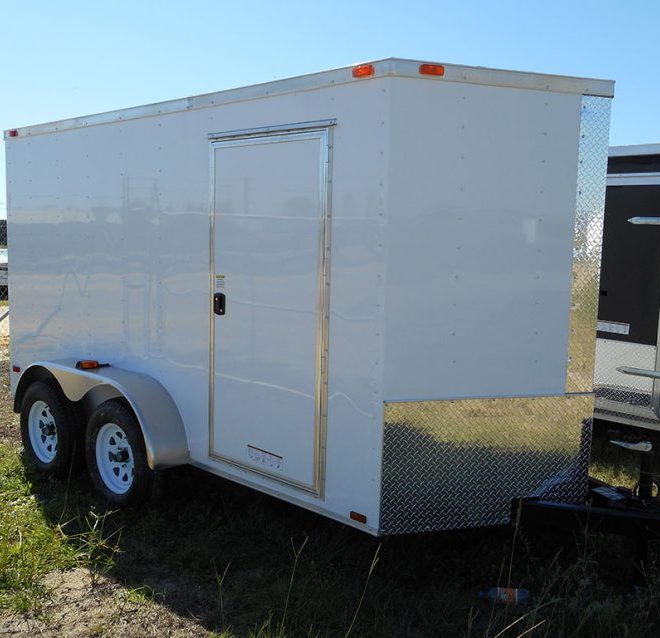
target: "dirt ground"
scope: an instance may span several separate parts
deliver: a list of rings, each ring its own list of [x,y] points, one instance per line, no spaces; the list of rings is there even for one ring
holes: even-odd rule
[[[79,568],[66,572],[53,572],[47,576],[44,583],[50,594],[44,609],[32,614],[8,614],[0,611],[0,636],[10,636],[18,638],[31,638],[37,636],[60,638],[76,638],[99,637],[118,638],[142,636],[193,638],[210,635],[195,619],[180,616],[150,596],[151,588],[145,588],[146,595],[137,590],[131,590],[109,578],[93,573],[86,569]],[[9,359],[7,338],[0,336],[0,442],[20,445],[20,425],[18,415],[13,412],[9,384]],[[166,590],[162,583],[153,582],[158,591]],[[187,588],[179,583],[183,591]]]
[[[127,590],[120,585],[105,577],[91,574],[88,570],[79,568],[68,572],[51,574],[46,577],[45,584],[51,593],[50,600],[37,617],[17,614],[0,619],[0,635],[21,638],[31,638],[35,635],[62,638],[82,638],[93,637],[122,638],[149,637],[195,638],[209,635],[192,619],[181,618],[166,607],[150,600],[146,600],[137,592]]]

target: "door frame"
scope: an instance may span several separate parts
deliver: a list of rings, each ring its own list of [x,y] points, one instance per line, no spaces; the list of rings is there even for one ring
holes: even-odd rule
[[[337,121],[333,119],[215,133],[208,134],[210,145],[210,180],[209,299],[209,397],[208,414],[209,458],[219,461],[323,498],[325,482],[328,385],[328,360],[331,235],[331,197],[332,131]],[[223,454],[217,450],[215,438],[215,325],[216,319],[213,309],[213,295],[215,291],[215,247],[216,243],[215,160],[216,149],[259,143],[272,143],[318,137],[320,144],[319,169],[319,186],[322,221],[320,228],[318,242],[316,336],[314,369],[315,373],[315,395],[313,459],[313,480],[311,484],[303,483],[268,470],[252,466],[240,460]]]

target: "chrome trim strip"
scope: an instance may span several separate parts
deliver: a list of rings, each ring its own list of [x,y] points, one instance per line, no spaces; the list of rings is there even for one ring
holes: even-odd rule
[[[647,185],[660,185],[660,173],[629,173],[625,174],[611,174],[607,176],[607,186],[624,186]]]
[[[607,405],[601,403],[597,399],[594,413],[595,417],[610,422],[618,423],[656,431],[660,431],[660,422],[654,414],[648,418],[639,415],[629,416],[622,409],[622,404],[617,403],[613,409],[609,409]]]
[[[636,217],[632,217],[628,219],[628,222],[635,225],[660,225],[660,217],[645,217],[640,216]]]
[[[210,230],[209,314],[210,318],[209,337],[209,404],[208,408],[209,458],[220,461],[291,487],[310,493],[322,499],[324,495],[327,416],[328,336],[330,284],[331,192],[332,126],[336,125],[336,120],[325,120],[326,124],[322,127],[318,122],[302,124],[301,129],[295,129],[291,124],[245,132],[232,131],[227,134],[215,134],[210,144],[211,153],[210,206]],[[214,393],[215,389],[215,323],[213,309],[215,262],[215,151],[219,148],[255,144],[272,143],[302,139],[318,139],[320,149],[319,191],[322,220],[319,231],[317,296],[317,313],[315,371],[315,406],[313,476],[313,483],[309,485],[251,465],[217,451],[215,441]]]
[[[625,366],[620,366],[615,369],[620,373],[629,375],[649,378],[654,379],[660,379],[660,372],[653,370],[642,369],[633,367]]]
[[[323,218],[319,240],[318,288],[319,292],[318,301],[316,347],[317,358],[316,367],[316,394],[317,406],[315,424],[315,484],[319,498],[323,499],[325,494],[326,445],[327,431],[328,373],[330,302],[331,233],[332,208],[331,204],[332,182],[333,127],[337,122],[333,119],[324,132],[321,147],[320,189]]]
[[[654,414],[654,418],[658,419],[660,416],[660,377],[653,380],[651,396],[651,409]],[[658,325],[656,343],[656,347],[655,370],[660,370],[660,313],[658,319]]]
[[[353,78],[351,71],[354,65],[331,70],[259,84],[173,100],[18,128],[18,137],[8,137],[8,130],[3,134],[9,142],[20,141],[22,137],[61,132],[67,130],[212,107],[220,105],[317,89],[355,82],[364,83],[371,79]],[[401,77],[429,81],[465,83],[564,93],[613,97],[614,82],[607,80],[533,73],[448,64],[437,61],[388,58],[371,62],[375,68],[375,77]],[[441,64],[446,70],[442,77],[419,75],[419,65],[428,62]]]
[[[327,119],[325,120],[312,121],[264,127],[221,132],[209,133],[208,140],[219,140],[243,138],[243,137],[264,136],[271,134],[280,134],[288,132],[300,132],[308,130],[314,130],[325,129],[336,125],[337,119]]]
[[[640,172],[618,173],[608,173],[607,178],[609,180],[615,178],[624,178],[622,179],[631,178],[629,179],[645,178],[649,177],[654,178],[660,177],[660,172],[656,171],[652,172]]]
[[[635,418],[641,421],[648,420],[658,421],[658,418],[652,407],[640,405],[634,405],[601,397],[596,397],[594,412],[597,417],[603,413],[609,414],[614,413],[627,416],[633,422]],[[608,415],[600,418],[609,419]]]
[[[609,124],[611,103],[608,98],[601,97],[583,96],[581,105],[580,136],[578,151],[575,227],[573,250],[572,285],[565,390],[568,393],[593,391],[600,267],[605,197]]]
[[[650,144],[628,145],[610,146],[609,151],[609,157],[624,157],[644,155],[653,155],[660,154],[660,143],[652,143]]]

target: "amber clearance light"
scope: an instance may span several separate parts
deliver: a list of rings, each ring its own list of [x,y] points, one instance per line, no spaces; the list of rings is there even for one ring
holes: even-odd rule
[[[443,76],[445,71],[444,66],[436,64],[430,64],[426,63],[419,66],[419,73],[426,75]]]
[[[353,511],[351,511],[349,515],[351,519],[360,523],[365,524],[367,523],[367,516],[361,513]]]
[[[373,64],[364,64],[353,67],[352,72],[352,76],[355,78],[369,77],[374,75],[375,69]]]
[[[101,364],[96,360],[81,360],[77,361],[75,367],[82,370],[89,370],[101,368]]]

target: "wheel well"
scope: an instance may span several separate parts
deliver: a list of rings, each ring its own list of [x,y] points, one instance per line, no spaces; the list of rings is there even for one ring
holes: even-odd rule
[[[58,389],[62,391],[60,384],[52,373],[47,368],[40,366],[32,366],[21,376],[15,394],[13,406],[13,411],[16,413],[20,412],[21,404],[25,393],[28,387],[35,381],[47,381],[55,384]]]
[[[107,383],[92,388],[78,401],[69,401],[56,377],[45,367],[37,365],[29,368],[20,378],[14,398],[13,411],[16,413],[20,412],[22,400],[29,386],[36,381],[45,381],[56,387],[61,393],[63,398],[68,401],[81,412],[86,422],[93,411],[102,403],[109,400],[117,400],[137,418],[134,409],[128,400],[115,388]]]
[[[177,405],[166,389],[155,379],[145,374],[114,367],[92,372],[76,369],[71,360],[51,362],[37,362],[25,370],[18,383],[14,400],[14,411],[19,412],[27,389],[33,382],[43,380],[49,382],[67,398],[85,421],[97,406],[108,400],[120,400],[135,416],[141,428],[145,443],[149,465],[153,469],[162,469],[188,463],[190,456],[186,433]]]

